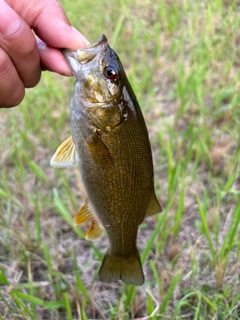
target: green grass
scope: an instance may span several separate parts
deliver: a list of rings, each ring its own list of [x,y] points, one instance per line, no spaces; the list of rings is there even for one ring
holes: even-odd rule
[[[239,231],[240,209],[240,75],[239,71],[240,55],[240,19],[238,2],[225,0],[199,1],[174,0],[154,1],[73,1],[61,0],[71,21],[91,42],[96,40],[101,33],[105,33],[119,55],[141,105],[148,127],[154,156],[156,192],[165,211],[144,221],[139,232],[138,242],[147,282],[141,287],[128,286],[122,283],[104,284],[97,280],[97,272],[107,247],[106,236],[97,242],[89,242],[84,239],[86,227],[74,227],[73,218],[83,203],[85,193],[77,168],[57,169],[50,167],[49,161],[59,144],[70,135],[69,106],[74,80],[44,72],[40,84],[35,88],[27,91],[25,99],[19,107],[7,110],[0,110],[0,258],[0,319],[84,319],[177,319],[239,319],[240,282],[239,277],[240,246]]]

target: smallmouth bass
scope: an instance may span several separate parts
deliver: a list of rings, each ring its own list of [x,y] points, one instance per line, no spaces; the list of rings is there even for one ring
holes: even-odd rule
[[[136,242],[138,227],[146,217],[153,215],[162,211],[154,190],[152,154],[147,130],[143,116],[135,95],[128,80],[119,58],[113,49],[109,45],[105,35],[101,35],[96,42],[75,52],[68,50],[62,50],[69,64],[76,79],[70,109],[72,136],[60,145],[51,160],[51,165],[55,167],[65,167],[79,164],[81,177],[87,193],[87,198],[84,205],[75,218],[75,224],[80,224],[86,221],[91,221],[91,225],[86,235],[87,239],[94,240],[99,238],[105,229],[109,239],[110,246],[104,258],[99,271],[100,280],[104,282],[116,281],[120,279],[127,284],[141,285],[145,282]]]

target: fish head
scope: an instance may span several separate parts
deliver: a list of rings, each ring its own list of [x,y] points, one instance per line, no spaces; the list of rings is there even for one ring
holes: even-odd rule
[[[101,35],[97,41],[84,48],[79,49],[75,52],[68,50],[62,50],[68,62],[76,79],[75,92],[77,98],[89,104],[107,104],[112,102],[118,100],[121,95],[125,76],[125,73],[118,57],[114,50],[109,45],[105,35]]]

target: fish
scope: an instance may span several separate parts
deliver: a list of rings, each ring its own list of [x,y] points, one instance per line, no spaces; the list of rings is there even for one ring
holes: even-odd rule
[[[103,282],[116,282],[121,279],[125,284],[142,285],[145,281],[139,253],[137,246],[137,235],[139,226],[145,218],[161,212],[162,208],[156,196],[154,186],[154,176],[152,154],[147,128],[138,102],[119,58],[115,51],[111,48],[105,35],[101,35],[97,41],[83,48],[73,51],[63,48],[63,53],[76,79],[70,105],[70,112],[72,135],[58,147],[50,162],[51,166],[59,168],[70,167],[75,165],[79,166],[81,178],[87,194],[84,205],[74,219],[76,225],[89,221],[91,225],[86,235],[86,239],[97,240],[106,232],[109,240],[109,247],[103,259],[99,272],[99,279]]]

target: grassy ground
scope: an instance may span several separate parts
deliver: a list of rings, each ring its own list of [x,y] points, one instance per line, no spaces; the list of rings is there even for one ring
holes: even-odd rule
[[[154,156],[156,191],[162,205],[165,209],[164,213],[147,219],[141,226],[138,239],[146,280],[145,286],[139,287],[128,286],[121,283],[103,284],[97,280],[97,271],[107,246],[106,236],[96,243],[87,242],[84,237],[87,226],[77,228],[73,226],[73,218],[83,203],[84,189],[77,168],[53,169],[48,163],[59,144],[70,135],[69,104],[74,80],[45,72],[38,87],[27,92],[26,98],[20,107],[9,110],[0,110],[0,305],[0,319],[125,319],[240,319],[240,281],[239,277],[240,257],[239,224],[240,212],[240,75],[238,70],[240,63],[240,9],[238,1],[219,0],[205,1],[168,0],[162,1],[74,1],[61,0],[63,5],[74,25],[91,41],[95,41],[101,33],[105,33],[120,56],[141,105],[149,130]]]

